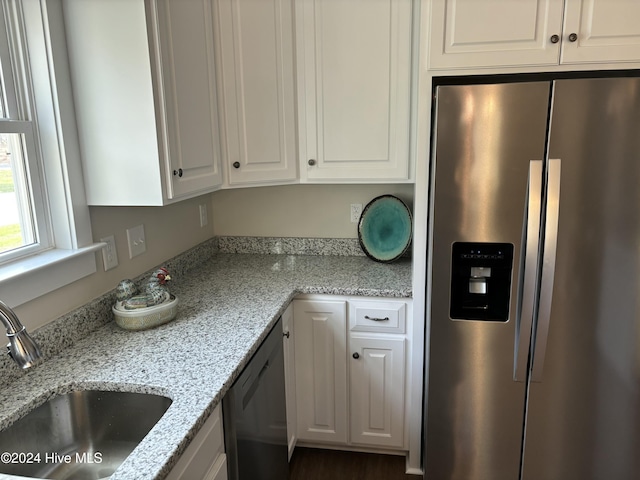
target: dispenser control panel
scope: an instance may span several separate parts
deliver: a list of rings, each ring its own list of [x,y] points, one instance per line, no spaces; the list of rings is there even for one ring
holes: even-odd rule
[[[509,308],[514,246],[510,243],[455,242],[452,246],[450,308],[450,318],[458,320],[474,320],[507,321],[509,317]]]

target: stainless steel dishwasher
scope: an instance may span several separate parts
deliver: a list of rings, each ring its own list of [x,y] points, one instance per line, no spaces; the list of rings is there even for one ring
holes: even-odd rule
[[[223,409],[225,442],[228,464],[229,480],[286,480],[289,475],[287,443],[282,322],[280,318],[223,399]]]

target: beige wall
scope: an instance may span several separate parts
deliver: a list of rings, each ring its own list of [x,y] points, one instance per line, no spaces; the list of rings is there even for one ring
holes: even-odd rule
[[[119,265],[114,269],[104,272],[101,253],[96,254],[97,272],[79,281],[54,291],[16,308],[16,312],[23,323],[30,329],[35,328],[51,321],[114,288],[121,279],[135,277],[168,259],[212,237],[213,233],[213,225],[211,217],[211,196],[207,195],[164,207],[94,207],[90,208],[93,237],[97,242],[100,238],[113,234],[115,238]],[[146,253],[129,260],[126,229],[144,223],[147,248]],[[205,228],[200,227],[198,206],[203,203],[207,203],[209,214],[209,223]]]
[[[296,185],[239,189],[218,191],[212,195],[213,201],[214,232],[216,236],[264,236],[287,237],[348,238],[357,238],[357,224],[350,222],[350,203],[360,203],[364,206],[375,197],[384,194],[398,195],[412,210],[413,184],[395,185]]]

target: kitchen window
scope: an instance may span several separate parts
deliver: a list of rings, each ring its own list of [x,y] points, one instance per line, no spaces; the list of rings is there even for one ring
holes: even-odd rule
[[[41,0],[1,0],[0,5],[0,299],[14,307],[96,271],[94,252],[101,246],[93,243],[88,209],[86,205],[69,77],[62,17],[61,2]]]
[[[50,236],[47,228],[48,216],[44,201],[44,186],[41,180],[39,156],[36,149],[33,115],[27,103],[29,83],[24,70],[20,68],[19,59],[24,58],[19,25],[8,20],[15,19],[17,11],[11,11],[15,5],[5,3],[1,5],[4,21],[0,27],[0,202],[0,264],[4,264],[16,258],[48,248],[50,244]]]

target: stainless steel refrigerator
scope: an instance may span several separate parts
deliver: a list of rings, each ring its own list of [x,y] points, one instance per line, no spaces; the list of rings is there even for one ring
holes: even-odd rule
[[[540,80],[536,81],[437,86],[434,118],[428,278],[428,321],[425,420],[425,479],[430,480],[624,480],[640,479],[640,77]]]

